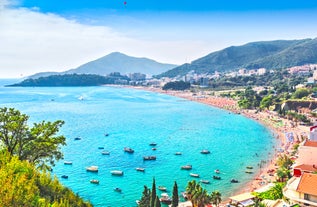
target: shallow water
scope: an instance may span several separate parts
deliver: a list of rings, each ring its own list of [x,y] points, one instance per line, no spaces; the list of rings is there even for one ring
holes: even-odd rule
[[[141,197],[144,185],[151,186],[153,177],[155,177],[157,186],[162,185],[166,186],[170,195],[175,180],[178,184],[179,191],[183,191],[188,181],[206,179],[210,180],[211,184],[202,184],[208,191],[219,190],[224,197],[229,196],[234,192],[244,187],[244,183],[252,179],[254,175],[245,173],[246,166],[253,166],[255,171],[259,170],[258,163],[269,158],[277,141],[268,130],[261,125],[242,116],[201,104],[170,96],[143,91],[123,88],[97,87],[21,88],[8,88],[0,87],[0,107],[13,107],[30,116],[30,124],[44,120],[54,121],[58,119],[66,121],[60,133],[66,136],[68,145],[62,148],[65,160],[72,161],[73,165],[64,165],[62,160],[54,167],[53,173],[59,178],[63,175],[68,175],[69,179],[60,179],[62,183],[96,206],[136,206],[135,201]],[[92,165],[99,165],[99,173],[87,173],[85,168]],[[110,175],[111,170],[124,170],[124,176],[120,177]],[[220,169],[221,180],[212,180],[215,169]],[[180,166],[192,163],[193,167],[192,171],[181,170]],[[143,156],[154,155],[158,158],[154,161],[143,161]],[[132,155],[123,151],[123,147],[132,147],[135,151]],[[190,172],[199,174],[201,178],[193,178],[189,176]],[[229,183],[231,178],[237,178],[240,182],[236,184]],[[91,184],[90,179],[96,179],[100,181],[99,185]],[[206,155],[199,153],[205,148],[212,152]],[[145,168],[145,172],[135,171],[136,166]],[[111,155],[102,155],[102,146]],[[152,150],[151,142],[157,143],[156,151]],[[115,187],[122,188],[122,193],[114,192]],[[75,141],[74,137],[80,137],[83,139]],[[183,152],[177,157],[174,152]],[[106,132],[110,136],[103,136]]]

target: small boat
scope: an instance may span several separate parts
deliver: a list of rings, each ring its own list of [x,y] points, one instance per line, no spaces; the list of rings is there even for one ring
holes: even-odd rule
[[[84,100],[84,98],[85,97],[81,96],[77,99],[82,100]]]
[[[215,176],[214,174],[213,179],[218,180],[222,179],[221,178],[220,176]]]
[[[182,153],[180,152],[176,152],[175,155],[182,155]]]
[[[246,170],[245,173],[252,174],[253,172],[254,171]]]
[[[143,159],[144,161],[151,160],[156,160],[156,156],[144,156]]]
[[[68,179],[68,176],[66,175],[62,175],[61,178]]]
[[[132,148],[126,147],[124,148],[124,152],[130,153],[134,153],[134,150]]]
[[[113,189],[115,190],[113,191],[120,192],[121,194],[122,191],[123,190],[117,187]]]
[[[98,166],[89,166],[91,167],[87,167],[86,170],[86,171],[91,172],[98,172]]]
[[[192,165],[185,165],[180,167],[182,168],[180,169],[187,170],[191,170],[192,169]]]
[[[123,176],[124,172],[123,174],[123,171],[118,170],[114,170],[110,172],[112,175],[119,176]]]
[[[110,155],[110,152],[108,151],[102,151],[101,154],[104,155]]]
[[[153,142],[153,143],[148,144],[151,146],[156,146],[157,144]]]
[[[140,204],[140,200],[136,200],[136,204],[139,205]]]
[[[75,138],[73,139],[75,140],[81,140],[81,137],[77,137]]]
[[[72,165],[72,162],[70,161],[64,161],[64,165]]]
[[[152,148],[153,151],[158,150],[156,148]]]
[[[191,173],[190,172],[190,176],[193,177],[199,178],[200,177],[199,174]]]
[[[238,183],[239,181],[235,179],[231,179],[230,182],[233,183]]]
[[[135,169],[137,170],[136,171],[144,172],[145,170],[145,168],[141,168],[139,167]]]
[[[181,192],[181,194],[185,201],[186,200],[188,199],[188,195],[187,192]]]
[[[210,154],[210,151],[205,149],[201,151],[201,154]]]
[[[168,189],[164,186],[158,186],[158,189],[162,191],[166,191]]]
[[[98,149],[104,149],[104,147],[98,147]]]
[[[218,174],[220,174],[220,170],[218,169],[217,168],[214,172]]]
[[[210,184],[210,181],[208,180],[200,180],[200,182],[206,184]]]
[[[99,180],[93,179],[89,181],[91,182],[89,183],[98,184],[99,184]]]
[[[109,136],[109,134],[107,133],[105,133],[104,136]]]
[[[253,169],[253,167],[252,166],[248,166],[245,168],[249,169]]]
[[[161,202],[168,205],[172,203],[172,199],[169,197],[167,193],[162,193],[161,195],[160,202]]]

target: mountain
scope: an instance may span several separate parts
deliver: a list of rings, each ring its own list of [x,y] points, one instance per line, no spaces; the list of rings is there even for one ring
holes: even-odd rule
[[[67,74],[86,74],[107,75],[114,72],[120,72],[121,74],[136,73],[140,73],[152,75],[156,75],[168,71],[168,70],[176,67],[176,65],[159,63],[153,60],[146,58],[139,58],[128,56],[119,52],[115,52],[95,60],[82,65],[77,68],[68,70],[64,72],[56,73],[58,72],[48,72],[38,73],[27,78],[34,78],[43,77],[51,75],[55,75],[60,74],[60,75]]]
[[[206,73],[211,74],[216,71],[221,72],[226,72],[242,68],[251,69],[263,68],[271,69],[275,69],[288,67],[312,63],[317,63],[317,38],[315,39],[289,40],[261,41],[262,42],[253,42],[240,46],[232,46],[216,52],[211,53],[190,63],[184,64],[157,76],[158,77],[175,77],[179,75],[184,75],[193,70],[199,74]]]

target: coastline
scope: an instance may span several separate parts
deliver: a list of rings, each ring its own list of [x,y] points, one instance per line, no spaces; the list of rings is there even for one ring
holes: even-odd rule
[[[279,156],[285,154],[290,154],[293,148],[293,145],[302,141],[303,137],[307,137],[309,132],[309,127],[305,126],[294,126],[293,122],[284,118],[279,117],[277,114],[267,110],[266,111],[258,112],[254,110],[243,110],[239,109],[235,100],[227,98],[202,94],[198,95],[187,91],[175,91],[171,90],[167,91],[157,88],[127,86],[130,88],[164,94],[174,96],[201,103],[218,108],[230,111],[231,112],[240,114],[257,122],[264,126],[271,131],[273,136],[278,140],[274,150],[274,154],[267,158],[261,165],[260,169],[254,175],[253,179],[246,183],[243,188],[240,189],[236,192],[231,192],[234,194],[238,194],[242,193],[260,191],[265,188],[276,180],[275,174],[277,167],[277,161]],[[293,134],[293,141],[291,142],[286,138],[286,134]],[[228,197],[227,199],[222,201],[223,204],[228,203],[229,199]]]

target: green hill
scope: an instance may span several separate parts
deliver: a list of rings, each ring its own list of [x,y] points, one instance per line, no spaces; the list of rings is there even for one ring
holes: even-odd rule
[[[157,76],[158,77],[175,77],[179,75],[184,75],[193,70],[197,73],[200,74],[206,73],[211,74],[216,71],[221,72],[236,70],[242,68],[251,69],[262,68],[273,69],[282,68],[310,63],[317,63],[317,39],[304,39],[302,40],[282,40],[268,41],[254,42],[239,46],[232,46],[216,52],[211,53],[204,57],[198,59],[189,64],[184,64]]]

